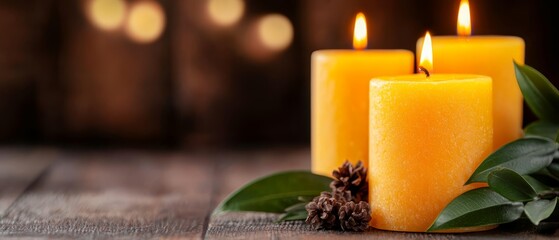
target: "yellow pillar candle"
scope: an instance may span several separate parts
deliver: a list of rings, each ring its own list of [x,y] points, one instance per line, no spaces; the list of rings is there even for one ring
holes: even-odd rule
[[[446,205],[462,193],[480,185],[463,185],[477,167],[492,150],[492,85],[490,77],[477,75],[453,74],[433,74],[428,77],[423,74],[410,75],[373,78],[370,83],[369,142],[369,199],[372,211],[371,225],[376,228],[386,230],[420,232],[426,231]]]
[[[320,50],[313,52],[311,59],[311,130],[312,172],[325,175],[331,176],[333,170],[342,165],[346,159],[355,164],[359,159],[368,165],[368,82],[373,76],[413,73],[413,52],[405,50]],[[361,49],[366,48],[366,30],[365,21],[363,15],[357,15],[363,17],[356,21],[354,48]]]
[[[458,32],[460,36],[433,36],[433,55],[437,62],[434,70],[438,73],[465,73],[486,75],[491,77],[493,81],[494,146],[494,150],[522,136],[523,101],[521,92],[516,81],[513,64],[513,59],[520,64],[524,64],[525,44],[521,38],[510,36],[470,36],[471,31],[469,7],[466,0],[463,0],[459,11],[458,26]],[[421,52],[423,37],[417,41],[417,52]]]

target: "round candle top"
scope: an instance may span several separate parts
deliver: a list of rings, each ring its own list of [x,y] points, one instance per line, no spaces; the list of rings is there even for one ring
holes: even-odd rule
[[[471,81],[473,82],[478,81],[487,82],[491,82],[491,78],[486,76],[481,75],[469,74],[433,74],[429,76],[431,77],[426,77],[425,74],[410,74],[406,75],[378,77],[371,79],[370,84],[372,86],[376,86],[386,84],[388,83],[393,84],[400,84],[398,83],[407,84],[438,84],[452,82],[458,82],[456,81],[465,82]]]
[[[522,38],[514,36],[487,35],[486,35],[482,36],[436,36],[432,38],[433,46],[436,49],[450,48],[461,47],[461,46],[471,48],[487,47],[492,49],[497,48],[508,48],[512,46],[524,46],[524,41]],[[424,38],[420,38],[417,42],[417,49],[421,50]]]

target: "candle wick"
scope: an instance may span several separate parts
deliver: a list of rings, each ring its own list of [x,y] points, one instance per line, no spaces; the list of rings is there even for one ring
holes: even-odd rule
[[[421,66],[418,67],[418,68],[420,72],[421,72],[425,73],[426,77],[430,77],[430,73],[429,72],[425,67]]]

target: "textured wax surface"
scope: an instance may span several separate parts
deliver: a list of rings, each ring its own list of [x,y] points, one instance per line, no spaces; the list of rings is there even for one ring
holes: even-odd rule
[[[491,76],[493,83],[494,150],[509,142],[519,138],[522,134],[523,104],[522,96],[516,80],[513,63],[513,59],[520,64],[524,64],[524,53],[525,45],[523,40],[517,37],[503,36],[477,36],[467,37],[445,36],[435,36],[432,40],[433,45],[434,73],[454,73],[477,74]],[[417,44],[417,49],[420,53],[423,40],[420,39]]]
[[[311,125],[312,171],[316,173],[331,176],[332,171],[343,164],[346,159],[354,163],[361,159],[367,165],[368,155],[368,85],[371,78],[382,75],[410,74],[413,70],[413,53],[403,50],[367,50],[363,51],[345,50],[322,50],[314,52],[312,56],[311,101],[312,108]]]
[[[372,226],[382,229],[404,231],[425,231],[444,207],[454,198],[474,186],[462,187],[474,170],[491,151],[492,143],[491,81],[488,77],[439,75],[433,75],[430,80],[405,81],[406,76],[398,80],[372,81],[370,88],[370,176],[370,197],[373,217]],[[463,80],[451,81],[440,80],[458,78]],[[407,78],[417,78],[421,75],[407,76]]]

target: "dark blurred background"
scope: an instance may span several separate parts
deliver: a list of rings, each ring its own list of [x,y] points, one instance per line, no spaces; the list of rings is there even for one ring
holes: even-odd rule
[[[265,1],[249,0],[0,0],[0,142],[7,144],[101,147],[195,148],[305,145],[309,143],[310,91],[309,87],[310,55],[313,50],[329,48],[351,48],[354,15],[362,10],[368,18],[369,48],[387,49],[400,48],[415,51],[415,42],[427,29],[436,35],[454,35],[459,0],[269,0]],[[558,61],[553,57],[559,57],[559,28],[554,24],[558,19],[554,1],[502,0],[470,0],[474,35],[498,34],[520,36],[526,41],[526,63],[541,71],[558,86],[559,82]],[[534,116],[527,109],[524,122],[534,121]]]

